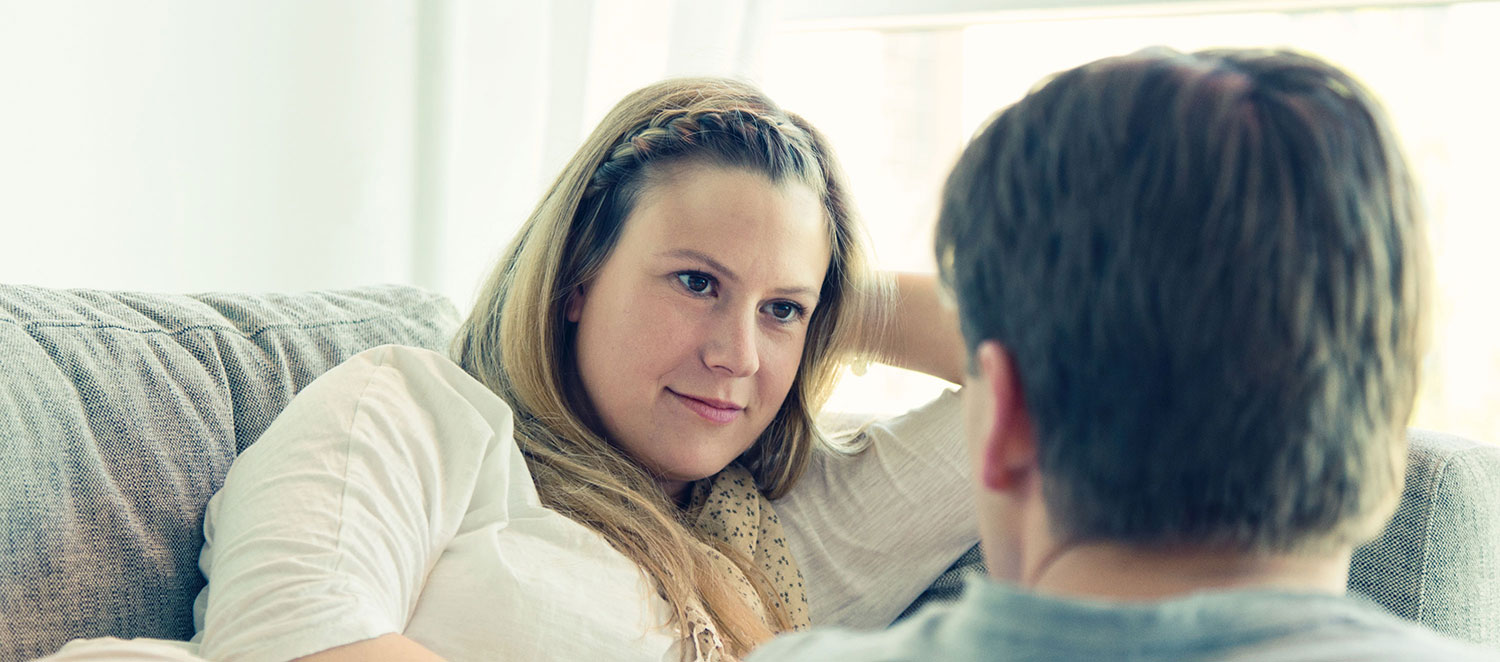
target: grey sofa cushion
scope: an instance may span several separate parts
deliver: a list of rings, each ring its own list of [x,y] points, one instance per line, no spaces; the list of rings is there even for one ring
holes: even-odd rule
[[[1395,614],[1452,636],[1500,648],[1500,446],[1487,445],[1458,437],[1413,429],[1409,431],[1409,462],[1404,492],[1396,514],[1378,538],[1354,551],[1349,580],[1350,592],[1370,599]],[[984,573],[978,545],[964,554],[898,618],[904,618],[930,603],[952,600],[960,594],[966,578]]]
[[[27,659],[53,652],[69,638],[104,635],[185,639],[193,636],[191,605],[204,581],[197,568],[204,510],[236,454],[254,442],[288,400],[313,378],[362,349],[394,342],[443,351],[459,318],[452,304],[442,296],[402,286],[263,296],[241,294],[163,295],[0,286],[0,522],[0,660]]]

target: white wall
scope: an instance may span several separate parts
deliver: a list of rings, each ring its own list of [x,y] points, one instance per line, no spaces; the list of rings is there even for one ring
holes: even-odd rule
[[[373,3],[356,0],[231,2],[141,1],[122,3],[69,0],[29,2],[0,1],[0,259],[0,282],[145,290],[289,290],[409,279],[413,195],[415,6],[411,1]]]
[[[389,282],[412,283],[440,291],[466,308],[483,276],[592,123],[625,92],[671,73],[742,73],[775,2],[768,0],[317,0],[0,0],[0,283],[178,292],[212,290],[301,290]]]

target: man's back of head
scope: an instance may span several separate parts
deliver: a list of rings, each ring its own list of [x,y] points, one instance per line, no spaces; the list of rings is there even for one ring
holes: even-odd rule
[[[1058,538],[1149,546],[1203,545],[1248,552],[1311,552],[1346,547],[1377,533],[1396,503],[1404,468],[1404,427],[1412,405],[1418,359],[1422,246],[1410,181],[1383,114],[1360,83],[1320,60],[1281,51],[1214,51],[1192,54],[1154,50],[1100,61],[1059,74],[995,117],[966,151],[948,182],[938,232],[939,264],[957,299],[967,344],[996,340],[1010,355],[1033,427],[1050,521]]]

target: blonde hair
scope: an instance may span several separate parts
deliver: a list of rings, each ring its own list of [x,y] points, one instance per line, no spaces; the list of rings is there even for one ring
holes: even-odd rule
[[[687,609],[699,603],[714,622],[730,653],[737,656],[791,624],[764,572],[732,548],[697,535],[643,467],[608,440],[578,379],[572,357],[574,337],[564,309],[569,294],[595,276],[610,254],[642,188],[668,164],[698,163],[763,172],[772,182],[800,182],[820,194],[829,223],[831,256],[818,304],[811,317],[797,376],[780,410],[749,451],[739,459],[768,499],[785,494],[807,466],[814,446],[822,441],[813,421],[836,381],[840,364],[865,348],[883,316],[886,295],[872,273],[864,238],[846,198],[847,187],[825,139],[800,117],[782,110],[751,85],[726,79],[687,78],[663,81],[629,94],[605,117],[553,183],[484,284],[475,307],[455,338],[453,356],[464,369],[507,401],[516,413],[516,437],[544,504],[598,532],[654,582],[671,608],[671,620],[689,636]],[[742,568],[772,615],[769,625],[738,595],[731,578],[716,571],[702,543],[707,543]]]

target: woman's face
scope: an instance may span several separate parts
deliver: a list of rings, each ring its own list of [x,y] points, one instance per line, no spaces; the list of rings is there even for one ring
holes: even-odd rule
[[[795,378],[808,328],[830,257],[827,223],[819,197],[803,183],[776,184],[757,172],[709,165],[684,164],[670,168],[644,187],[616,245],[596,277],[572,296],[567,308],[568,320],[577,323],[576,356],[582,383],[607,433],[619,446],[656,475],[668,496],[679,497],[687,483],[716,474],[753,444],[779,410]]]

